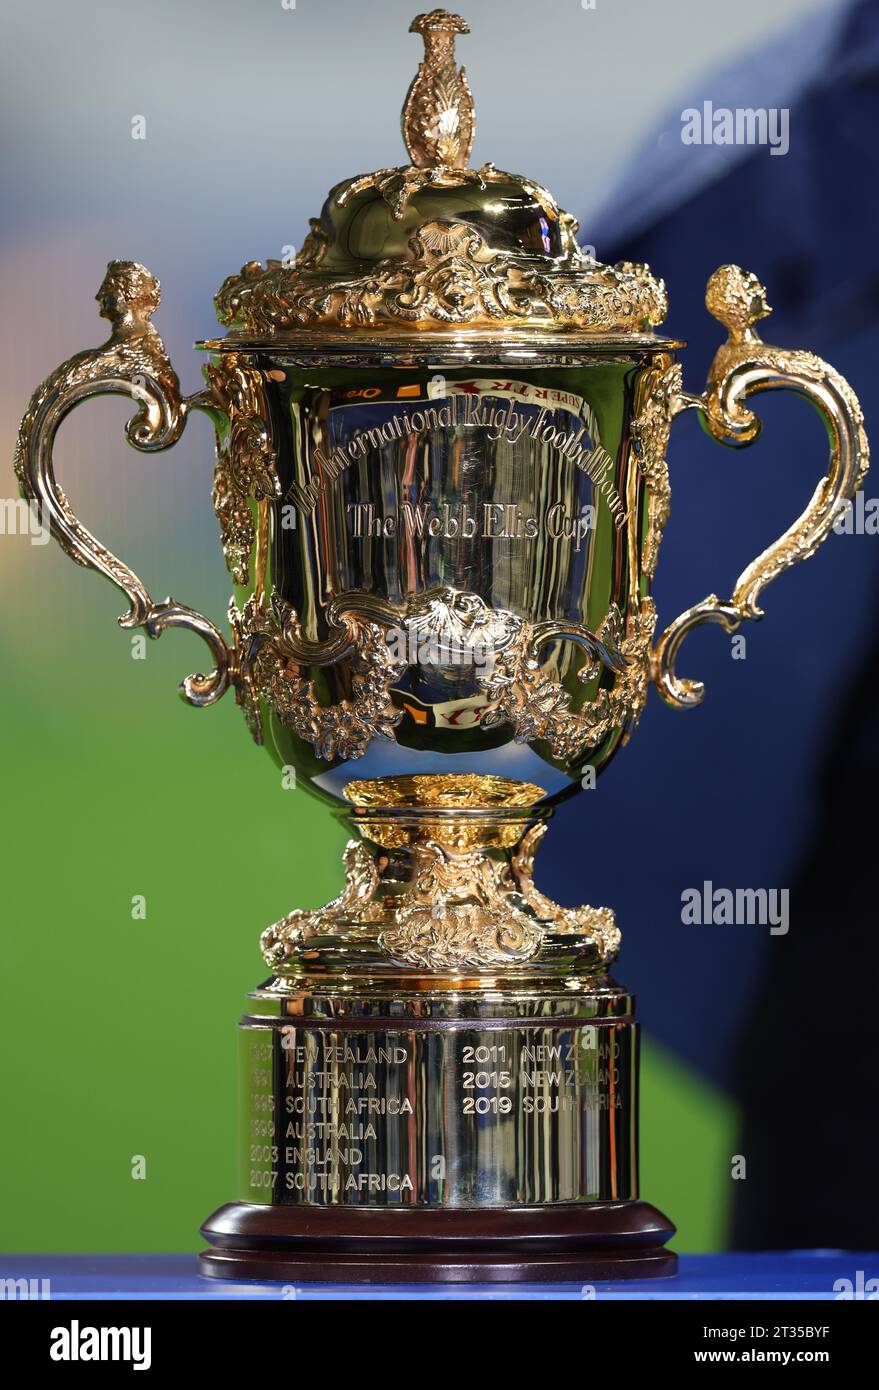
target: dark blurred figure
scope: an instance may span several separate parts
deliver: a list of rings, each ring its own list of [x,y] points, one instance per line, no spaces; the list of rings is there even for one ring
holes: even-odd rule
[[[741,1151],[748,1163],[747,1180],[735,1184],[733,1244],[742,1249],[825,1247],[879,1249],[879,1203],[875,1187],[876,1147],[879,1142],[879,1011],[874,993],[879,973],[879,936],[877,932],[875,788],[879,771],[879,647],[874,632],[872,649],[839,712],[838,731],[819,785],[821,811],[792,888],[790,949],[783,958],[773,953],[742,1040],[736,1088],[744,1103]]]
[[[791,931],[782,949],[764,948],[727,1076],[715,1073],[744,1109],[740,1151],[747,1161],[747,1180],[734,1183],[733,1245],[739,1248],[843,1247],[879,1250],[879,1202],[874,1193],[879,1139],[879,924],[874,799],[879,773],[879,634],[873,615],[879,594],[860,585],[843,602],[860,628],[861,665],[841,664],[819,751],[804,749],[815,758],[815,806],[811,830],[800,841],[791,895]],[[701,303],[708,273],[726,259],[759,271],[775,311],[764,335],[767,340],[815,349],[855,381],[869,428],[879,423],[870,382],[879,380],[879,194],[875,182],[879,124],[879,3],[867,1],[825,9],[738,71],[720,75],[687,105],[713,98],[715,106],[762,106],[787,85],[791,138],[789,155],[777,159],[765,148],[697,152],[697,169],[672,119],[645,150],[595,235],[601,259],[648,260],[670,284],[672,312],[662,332],[685,334],[706,363],[716,345],[716,326],[709,325]],[[816,661],[834,663],[836,632],[826,618],[814,635]],[[865,495],[876,496],[877,484],[870,476]],[[759,737],[746,756],[760,759]],[[777,726],[762,736],[785,738]],[[634,191],[647,187],[647,206]]]

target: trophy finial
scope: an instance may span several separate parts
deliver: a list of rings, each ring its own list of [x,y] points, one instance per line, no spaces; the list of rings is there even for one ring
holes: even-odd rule
[[[464,168],[468,166],[475,130],[475,117],[472,97],[463,67],[457,68],[455,58],[455,35],[469,32],[469,27],[462,17],[441,8],[416,16],[410,27],[410,32],[420,33],[424,40],[425,56],[409,89],[402,115],[403,137],[412,165],[422,168]]]

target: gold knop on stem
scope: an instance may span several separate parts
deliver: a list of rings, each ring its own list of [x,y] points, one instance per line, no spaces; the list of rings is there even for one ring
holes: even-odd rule
[[[439,8],[415,17],[409,31],[421,33],[425,46],[425,56],[408,91],[402,114],[403,137],[412,165],[421,168],[464,168],[468,167],[475,131],[475,117],[472,97],[463,67],[457,68],[455,58],[455,35],[469,32],[469,27],[462,17]]]

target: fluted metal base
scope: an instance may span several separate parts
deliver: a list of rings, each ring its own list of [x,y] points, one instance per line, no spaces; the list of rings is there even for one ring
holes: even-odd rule
[[[533,979],[491,988],[441,987],[442,977],[421,977],[422,990],[395,997],[383,992],[344,994],[334,978],[326,992],[297,992],[290,981],[275,979],[255,992],[240,1028],[242,1098],[239,1200],[217,1210],[201,1229],[211,1248],[200,1257],[208,1277],[366,1282],[587,1281],[674,1274],[677,1258],[663,1248],[675,1229],[658,1210],[639,1200],[637,1144],[638,1031],[632,997],[607,974],[581,978],[569,994],[536,986]]]

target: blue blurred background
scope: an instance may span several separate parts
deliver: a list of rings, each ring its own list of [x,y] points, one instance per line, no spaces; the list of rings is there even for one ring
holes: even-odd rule
[[[234,1193],[235,1025],[244,990],[259,980],[258,931],[288,909],[323,902],[339,888],[340,829],[306,794],[284,791],[228,701],[208,713],[183,709],[172,692],[202,652],[170,635],[133,661],[130,636],[113,628],[121,601],[110,587],[24,536],[0,535],[3,771],[2,1090],[0,1249],[189,1249],[198,1220]],[[562,901],[612,904],[624,931],[620,976],[637,992],[646,1029],[643,1191],[680,1224],[679,1248],[877,1243],[876,1216],[850,1215],[850,1198],[868,1179],[879,1057],[867,983],[876,965],[869,875],[876,740],[871,660],[879,552],[873,535],[839,536],[765,594],[766,621],[749,631],[744,661],[718,628],[694,636],[684,669],[707,682],[705,706],[686,717],[651,701],[636,740],[597,788],[563,807],[540,855],[540,886]],[[2,278],[4,315],[0,418],[7,460],[32,388],[65,357],[104,336],[92,299],[111,256],[144,261],[163,281],[159,327],[186,392],[201,383],[192,341],[213,334],[212,297],[226,274],[300,244],[329,187],[346,175],[403,161],[398,112],[420,54],[411,0],[275,0],[39,1],[4,9]],[[827,356],[859,392],[870,425],[879,346],[875,150],[879,121],[879,15],[874,4],[697,0],[598,0],[593,10],[573,0],[469,0],[459,52],[475,95],[478,126],[474,158],[537,177],[581,220],[581,236],[603,260],[646,259],[667,282],[672,309],[662,331],[687,339],[685,389],[700,392],[719,334],[702,303],[707,276],[726,260],[759,272],[775,310],[763,336]],[[788,525],[810,496],[827,456],[821,423],[800,401],[763,397],[764,436],[747,452],[727,452],[704,437],[692,413],[676,423],[670,454],[674,502],[655,589],[662,622],[713,591],[725,595],[746,563]],[[146,459],[123,448],[124,403],[102,400],[75,414],[59,436],[59,477],[81,516],[150,586],[220,618],[229,587],[210,505],[212,433],[201,419],[169,454]],[[792,889],[791,929],[682,925],[681,893],[708,880],[719,886]],[[791,148],[780,158],[764,147],[682,144],[681,112],[708,99],[717,107],[788,108]],[[147,1181],[131,1181],[131,1156],[146,1156]],[[131,920],[131,898],[147,898],[146,920]],[[748,1159],[746,1180],[731,1178],[734,1154]],[[10,464],[0,498],[16,495]]]

